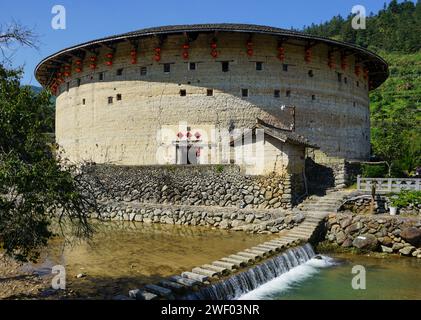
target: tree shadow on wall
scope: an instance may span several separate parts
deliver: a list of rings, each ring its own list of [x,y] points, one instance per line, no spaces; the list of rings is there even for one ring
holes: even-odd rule
[[[307,158],[305,162],[305,170],[307,179],[308,187],[308,191],[310,195],[316,195],[321,196],[326,195],[326,191],[331,188],[335,188],[335,180],[334,176],[333,169],[322,165],[317,163],[311,158]]]

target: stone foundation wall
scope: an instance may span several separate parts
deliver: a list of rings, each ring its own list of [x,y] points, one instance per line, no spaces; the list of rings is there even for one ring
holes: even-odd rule
[[[348,200],[340,209],[340,211],[346,211],[359,214],[363,213],[371,213],[371,195],[365,195],[363,196],[359,196]],[[373,214],[388,214],[390,206],[390,199],[385,196],[377,195],[374,202]],[[402,215],[417,215],[421,216],[421,204],[417,205],[410,205],[406,207],[402,207],[398,208],[398,213]]]
[[[192,166],[138,166],[134,167],[107,165],[90,165],[83,168],[93,189],[93,194],[98,201],[103,203],[110,202],[117,202],[174,205],[229,207],[243,209],[290,209],[296,197],[294,190],[301,191],[302,187],[294,185],[300,181],[290,175],[284,176],[273,175],[269,176],[246,176],[241,173],[240,167],[234,165]]]
[[[179,225],[200,226],[217,228],[238,231],[246,231],[252,233],[277,233],[285,229],[291,229],[301,223],[305,219],[304,215],[300,213],[294,214],[289,211],[277,210],[271,210],[267,211],[229,208],[216,208],[195,206],[157,205],[117,202],[111,203],[101,203],[99,213],[92,213],[90,217],[103,220],[132,221],[147,223],[157,223]]]
[[[421,258],[421,218],[408,218],[385,216],[378,216],[372,215],[368,216],[343,214],[333,214],[328,217],[326,239],[335,244],[347,248],[356,248],[361,250],[376,251],[387,253],[392,253]]]
[[[317,150],[311,150],[307,152],[306,169],[306,174],[310,184],[313,184],[315,188],[321,188],[325,189],[330,188],[344,188],[357,182],[357,177],[361,172],[361,162],[351,162],[344,159],[334,157],[330,157],[323,153]]]

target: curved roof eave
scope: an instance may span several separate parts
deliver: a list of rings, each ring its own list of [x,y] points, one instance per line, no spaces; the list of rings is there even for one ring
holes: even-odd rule
[[[343,42],[328,38],[319,36],[315,36],[296,31],[266,26],[245,24],[206,24],[184,25],[176,25],[148,28],[122,34],[102,38],[90,41],[64,49],[45,58],[35,67],[35,76],[39,81],[38,72],[43,64],[50,60],[58,57],[64,54],[98,44],[135,38],[152,36],[157,35],[199,32],[228,32],[251,33],[265,34],[282,37],[294,38],[300,40],[318,41],[358,52],[363,55],[370,57],[373,61],[382,65],[383,69],[382,76],[375,85],[375,87],[380,86],[387,78],[389,74],[388,67],[388,63],[381,57],[375,53],[364,48],[350,43]]]

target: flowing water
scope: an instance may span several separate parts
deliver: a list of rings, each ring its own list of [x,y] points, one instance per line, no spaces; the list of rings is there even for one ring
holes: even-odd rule
[[[267,241],[274,237],[269,235],[253,235],[240,232],[231,232],[206,228],[166,225],[114,222],[102,224],[91,243],[64,244],[63,239],[56,239],[51,242],[39,264],[26,266],[40,274],[51,275],[51,267],[58,264],[66,266],[67,280],[67,288],[76,291],[81,298],[103,298],[108,299],[148,283],[154,283],[167,276],[178,274],[182,272]],[[291,249],[280,255],[189,296],[185,299],[245,299],[249,300],[324,299],[421,299],[421,263],[420,259],[394,257],[385,259],[367,256],[343,255],[316,256],[310,244],[300,247]],[[352,268],[358,264],[366,268],[366,290],[353,290],[352,285]],[[74,276],[83,273],[86,277],[79,279]]]
[[[251,300],[311,300],[315,299],[322,300],[401,300],[410,299],[421,300],[421,263],[420,259],[397,257],[382,258],[370,256],[342,255],[333,255],[329,257],[323,256],[321,260],[312,259],[275,279],[240,297],[240,299]],[[352,273],[353,267],[358,265],[364,267],[366,271],[366,290],[354,290],[352,286],[352,279],[357,275]]]
[[[315,256],[313,249],[308,243],[306,245],[288,250],[284,253],[269,259],[260,264],[250,268],[246,271],[235,275],[225,280],[205,288],[196,293],[187,296],[186,299],[211,300],[222,300],[226,299],[230,300],[238,298],[246,293],[265,285],[267,283],[308,261]]]
[[[157,282],[164,277],[178,274],[201,265],[206,264],[245,249],[273,239],[273,235],[253,235],[240,232],[232,232],[199,227],[121,222],[111,222],[98,224],[99,229],[90,244],[84,242],[71,245],[65,244],[62,239],[56,239],[51,242],[41,260],[37,265],[25,266],[42,275],[50,275],[52,266],[60,264],[65,266],[66,272],[67,288],[76,291],[84,298],[110,298],[121,293],[127,295],[129,290],[140,287],[145,284]],[[79,274],[86,274],[86,277],[79,279],[75,277]]]

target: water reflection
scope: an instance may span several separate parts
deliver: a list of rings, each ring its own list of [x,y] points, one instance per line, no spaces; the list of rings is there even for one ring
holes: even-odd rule
[[[191,227],[172,225],[148,224],[124,222],[112,222],[108,223],[96,223],[97,232],[90,243],[82,242],[70,244],[66,243],[61,239],[54,239],[50,244],[39,264],[32,266],[39,274],[49,273],[53,265],[61,264],[66,266],[68,288],[80,293],[83,297],[96,298],[111,298],[118,294],[127,294],[128,290],[138,287],[143,284],[157,281],[166,276],[177,274],[197,266],[208,263],[239,251],[266,241],[274,236],[266,235],[253,235],[240,232],[232,232],[199,227]],[[74,277],[81,273],[87,274],[86,278],[78,279]]]

